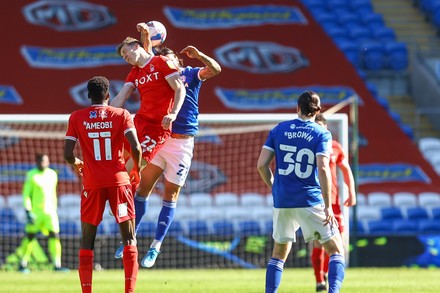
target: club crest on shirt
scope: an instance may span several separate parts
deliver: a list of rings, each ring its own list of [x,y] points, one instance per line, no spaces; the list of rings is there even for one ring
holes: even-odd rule
[[[103,119],[107,118],[107,114],[105,110],[100,110],[99,112],[99,116],[102,120]]]
[[[150,64],[150,72],[154,72],[155,68],[153,64]]]

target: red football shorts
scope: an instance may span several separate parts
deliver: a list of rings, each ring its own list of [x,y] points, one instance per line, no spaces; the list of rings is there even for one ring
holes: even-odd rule
[[[150,164],[151,160],[163,145],[166,140],[170,135],[172,131],[163,129],[161,124],[154,123],[154,124],[139,117],[136,119],[137,116],[135,116],[134,122],[137,133],[138,139],[141,145],[142,153],[142,157]]]
[[[338,224],[338,228],[341,234],[342,233],[343,233],[345,229],[344,230],[344,226],[343,215],[339,204],[333,204],[332,207],[332,209]]]
[[[130,184],[121,186],[92,189],[83,189],[81,196],[81,221],[97,226],[101,223],[107,199],[108,200],[113,214],[117,223],[120,223],[135,218],[134,199]]]

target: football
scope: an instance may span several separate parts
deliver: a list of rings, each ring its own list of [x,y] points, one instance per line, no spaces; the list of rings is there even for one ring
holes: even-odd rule
[[[167,34],[166,28],[165,27],[161,22],[157,21],[148,21],[147,25],[149,29],[150,38],[152,42],[152,46],[153,48],[160,45],[165,41]]]

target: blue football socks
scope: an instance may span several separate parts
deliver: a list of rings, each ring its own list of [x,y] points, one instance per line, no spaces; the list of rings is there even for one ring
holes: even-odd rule
[[[329,289],[328,293],[336,293],[340,292],[340,291],[345,274],[345,263],[344,256],[339,254],[334,254],[330,256],[329,262],[328,279]]]
[[[136,213],[135,218],[135,235],[136,235],[140,225],[144,216],[147,212],[148,206],[148,197],[145,197],[139,196],[136,192],[134,200],[135,212]]]
[[[159,241],[161,243],[165,237],[173,220],[174,220],[177,202],[165,201],[164,199],[162,208],[158,218],[155,240]]]
[[[284,266],[284,261],[279,260],[274,258],[271,258],[268,263],[266,273],[266,288],[265,292],[268,293],[276,293],[281,282],[282,275]]]

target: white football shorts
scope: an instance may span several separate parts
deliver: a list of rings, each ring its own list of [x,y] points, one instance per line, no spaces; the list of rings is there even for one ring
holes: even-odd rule
[[[306,242],[313,240],[318,240],[321,244],[326,242],[339,233],[337,226],[332,224],[328,224],[324,226],[323,222],[325,219],[324,205],[317,205],[312,207],[298,208],[274,208],[273,219],[273,239],[278,243],[284,244],[291,241],[296,242],[296,232],[300,227],[305,241]]]
[[[151,161],[151,163],[163,169],[166,180],[179,186],[183,186],[187,178],[193,156],[194,144],[194,137],[191,137],[183,139],[169,137],[161,148]]]

